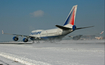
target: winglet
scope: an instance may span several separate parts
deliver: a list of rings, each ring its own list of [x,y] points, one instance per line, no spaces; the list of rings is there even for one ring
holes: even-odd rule
[[[3,30],[2,29],[2,34],[4,34]]]

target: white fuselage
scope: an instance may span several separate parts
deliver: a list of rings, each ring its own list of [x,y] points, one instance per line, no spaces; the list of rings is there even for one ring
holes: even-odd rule
[[[43,30],[36,30],[32,31],[30,36],[37,37],[34,39],[47,39],[52,38],[61,37],[66,35],[70,33],[71,32],[73,31],[71,30],[64,30],[57,28],[55,29]]]

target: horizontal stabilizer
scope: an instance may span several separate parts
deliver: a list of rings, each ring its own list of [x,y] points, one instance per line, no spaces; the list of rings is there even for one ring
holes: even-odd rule
[[[66,27],[58,25],[55,26],[57,27],[64,30],[70,30],[71,28]]]
[[[88,28],[93,27],[95,26],[87,26],[89,27],[84,27],[76,28],[76,30]]]
[[[2,29],[2,34],[4,34],[4,31]]]

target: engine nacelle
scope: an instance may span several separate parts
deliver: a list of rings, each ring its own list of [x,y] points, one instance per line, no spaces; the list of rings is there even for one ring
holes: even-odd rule
[[[72,27],[73,32],[75,29],[76,31],[76,26],[74,24]]]
[[[16,37],[13,37],[14,42],[15,41],[18,41],[18,37],[14,36]]]
[[[28,42],[28,40],[29,39],[25,38],[24,37],[23,42]]]

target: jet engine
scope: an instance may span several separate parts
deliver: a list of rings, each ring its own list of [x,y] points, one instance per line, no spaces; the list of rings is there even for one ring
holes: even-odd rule
[[[24,37],[23,42],[28,42],[28,40],[29,39],[25,38]]]
[[[75,29],[76,31],[76,26],[74,24],[72,27],[73,32]]]
[[[18,41],[18,37],[14,36],[16,37],[13,37],[14,42],[15,41]]]

